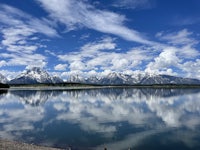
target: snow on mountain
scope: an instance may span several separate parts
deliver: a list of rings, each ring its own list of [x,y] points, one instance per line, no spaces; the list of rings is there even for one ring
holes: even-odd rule
[[[4,84],[8,82],[7,78],[1,74],[0,75],[0,83],[4,83]]]
[[[81,76],[77,75],[73,75],[69,77],[67,81],[68,82],[81,83],[86,83],[86,80],[88,80],[84,78]]]
[[[148,76],[143,77],[141,81],[140,80],[140,84],[200,84],[200,80],[188,78],[177,77],[168,75],[158,75],[150,76],[146,75]]]
[[[62,83],[64,81],[62,79],[57,76],[51,76],[51,79],[52,83]]]
[[[90,76],[92,77],[86,79],[85,82],[89,84],[100,84],[101,82],[101,77],[94,76]]]
[[[101,77],[93,76],[87,78],[83,78],[77,75],[78,76],[71,76],[68,81],[69,82],[87,83],[91,84],[110,85],[131,85],[140,84],[144,85],[155,84],[200,84],[200,80],[195,79],[178,77],[167,75],[150,74],[146,73],[142,74],[134,74],[130,75],[121,73],[112,72],[105,76],[99,76]]]
[[[86,78],[80,75],[73,75],[68,78],[67,82],[82,83],[89,84],[110,85],[134,85],[139,84],[143,85],[156,84],[200,84],[200,80],[187,78],[178,77],[167,75],[150,74],[146,73],[128,74],[121,73],[115,72],[113,72],[103,76],[93,76]],[[61,83],[64,81],[58,77],[49,75],[49,73],[42,69],[38,67],[33,68],[25,71],[19,75],[14,79],[8,82],[8,83],[13,84],[27,84],[46,83]],[[8,80],[4,77],[0,75],[0,81],[5,84]]]
[[[108,75],[103,77],[100,79],[100,83],[104,84],[108,84],[112,85],[117,84],[128,84],[128,83],[132,84],[133,81],[130,75],[128,75],[120,73],[112,72],[114,73],[109,73]]]
[[[9,82],[11,84],[28,84],[45,83],[60,83],[64,81],[58,77],[49,75],[46,71],[38,67],[34,67],[31,69],[29,69],[25,71],[19,75],[14,79]]]

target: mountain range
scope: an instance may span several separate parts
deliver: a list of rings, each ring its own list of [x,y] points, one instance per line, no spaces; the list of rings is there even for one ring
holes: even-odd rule
[[[9,84],[30,84],[47,83],[62,83],[63,81],[62,79],[56,76],[52,76],[46,71],[38,67],[34,67],[31,69],[29,69],[25,71],[19,75],[15,78],[7,82]]]
[[[141,74],[134,74],[130,75],[121,73],[113,72],[105,76],[93,76],[86,78],[83,77],[79,75],[74,75],[69,77],[67,81],[67,82],[80,83],[88,84],[109,85],[134,85],[139,84],[143,85],[158,84],[200,84],[200,80],[196,79],[178,77],[174,76],[166,75],[151,74],[145,73]],[[0,83],[15,84],[28,84],[49,83],[63,83],[64,81],[60,78],[56,76],[52,76],[46,71],[38,67],[34,67],[31,69],[29,69],[25,71],[20,74],[15,78],[9,81],[7,78],[0,74]]]
[[[97,77],[98,76],[93,76],[88,78],[84,78],[78,75],[70,77],[68,81],[70,82],[83,83],[90,84],[109,85],[134,85],[138,84],[142,85],[161,84],[200,84],[200,80],[196,79],[189,78],[185,78],[167,75],[150,74],[146,73],[142,74],[134,74],[130,75],[121,73],[112,72],[105,76]]]

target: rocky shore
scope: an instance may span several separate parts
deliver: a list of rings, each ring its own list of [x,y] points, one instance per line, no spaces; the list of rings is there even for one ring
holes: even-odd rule
[[[4,140],[0,139],[0,150],[61,150],[61,149],[46,147],[33,145],[19,142],[14,141]]]

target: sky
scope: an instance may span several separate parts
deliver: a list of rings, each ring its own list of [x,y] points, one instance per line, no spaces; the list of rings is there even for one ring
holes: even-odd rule
[[[164,74],[200,79],[200,46],[199,42],[200,34],[200,0],[111,0],[107,1],[99,0],[28,0],[24,1],[20,0],[0,0],[0,73],[11,79],[15,77],[24,70],[34,67],[39,67],[43,68],[52,74],[60,76],[62,79],[66,79],[71,75],[77,74],[82,76],[105,75],[111,72],[119,72],[128,74],[139,73]]]

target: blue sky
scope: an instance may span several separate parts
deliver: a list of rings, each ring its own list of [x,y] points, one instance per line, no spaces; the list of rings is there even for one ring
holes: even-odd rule
[[[73,74],[77,74],[85,76],[100,75],[104,75],[114,71],[130,74],[135,73],[154,73],[165,74],[196,78],[200,78],[200,47],[199,43],[200,31],[200,0],[194,0],[111,0],[107,1],[97,0],[28,0],[24,1],[20,0],[0,0],[0,67],[1,73],[11,79],[24,70],[35,66],[42,67],[51,73],[58,75],[64,79]]]

